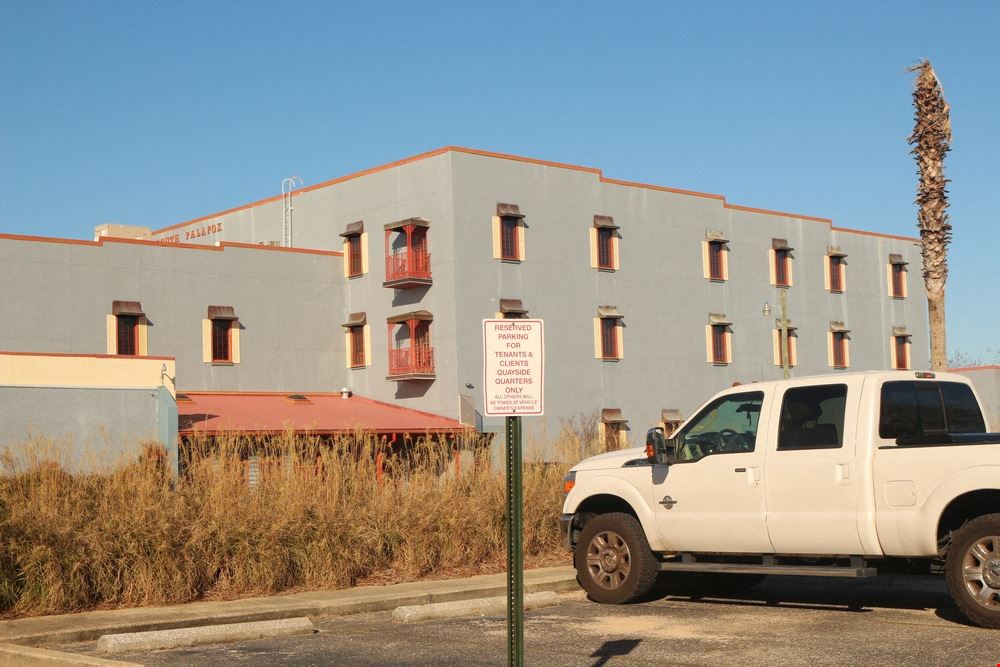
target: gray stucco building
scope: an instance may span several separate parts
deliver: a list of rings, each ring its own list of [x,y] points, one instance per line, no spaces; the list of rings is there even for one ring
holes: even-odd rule
[[[501,428],[500,420],[483,420],[481,319],[505,314],[546,320],[546,414],[528,427],[553,433],[561,419],[597,412],[617,428],[626,420],[636,431],[662,421],[666,409],[688,414],[708,395],[733,383],[781,377],[780,305],[784,291],[790,342],[786,349],[792,375],[927,365],[926,305],[919,277],[917,239],[834,227],[828,219],[730,205],[723,196],[614,180],[595,169],[454,147],[449,147],[149,233],[135,232],[148,240],[65,243],[21,237],[0,237],[0,280],[6,316],[0,326],[0,349],[111,353],[113,301],[141,303],[144,353],[175,356],[179,390],[335,391],[345,387],[365,396],[455,418],[489,431]],[[239,359],[213,359],[214,312],[231,318]]]

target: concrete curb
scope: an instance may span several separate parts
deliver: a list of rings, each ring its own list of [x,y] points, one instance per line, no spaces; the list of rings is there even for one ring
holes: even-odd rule
[[[407,623],[474,616],[499,615],[505,614],[507,609],[507,596],[495,597],[398,607],[392,612],[392,620],[397,623]],[[526,595],[524,599],[524,609],[528,610],[559,605],[560,600],[557,593],[549,591]]]
[[[254,640],[267,637],[280,637],[314,633],[315,629],[312,622],[307,617],[281,620],[207,626],[195,628],[187,628],[133,633],[104,635],[97,641],[97,650],[101,653],[120,653],[169,649],[227,642]]]
[[[67,667],[71,666],[88,667],[143,667],[137,663],[119,661],[90,656],[9,644],[0,644],[0,667]]]
[[[95,611],[72,614],[26,618],[0,622],[0,641],[27,645],[54,644],[93,640],[107,634],[196,627],[209,625],[307,617],[312,618],[394,610],[398,607],[506,595],[506,573],[462,578],[300,593],[291,595],[255,598],[223,602],[198,602],[171,606]],[[551,567],[525,571],[525,594],[544,591],[561,592],[579,590],[573,567]]]

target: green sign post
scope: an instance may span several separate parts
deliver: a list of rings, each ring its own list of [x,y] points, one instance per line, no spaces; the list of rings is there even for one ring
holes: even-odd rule
[[[517,319],[483,319],[484,384],[484,415],[505,417],[507,570],[507,654],[509,667],[524,667],[523,539],[522,442],[522,415],[543,415],[543,322],[539,320]]]
[[[522,667],[524,662],[523,591],[523,507],[522,480],[522,440],[521,417],[509,416],[505,419],[506,453],[506,497],[507,501],[506,514],[507,550],[507,644],[508,666],[513,667]]]

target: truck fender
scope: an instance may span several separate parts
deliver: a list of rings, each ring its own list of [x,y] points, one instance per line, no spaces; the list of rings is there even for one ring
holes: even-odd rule
[[[567,497],[564,506],[564,512],[570,514],[576,514],[580,506],[588,499],[598,495],[608,495],[618,497],[627,503],[632,508],[642,527],[650,546],[653,551],[662,550],[662,542],[656,526],[655,517],[642,493],[627,481],[619,477],[607,475],[603,475],[587,479],[585,483],[576,485]]]
[[[1000,465],[986,464],[960,470],[942,480],[929,495],[921,511],[910,516],[913,523],[903,534],[909,533],[919,540],[919,544],[911,545],[918,549],[920,554],[933,554],[937,552],[937,529],[943,512],[953,500],[966,493],[982,490],[993,490],[1000,489]],[[1000,512],[1000,507],[986,509],[985,513]]]

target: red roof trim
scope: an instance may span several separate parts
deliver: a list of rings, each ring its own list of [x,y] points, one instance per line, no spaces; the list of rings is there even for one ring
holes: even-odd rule
[[[37,236],[0,233],[0,239],[18,241],[23,241],[100,247],[108,243],[117,243],[170,248],[178,248],[198,250],[223,251],[227,248],[234,248],[307,254],[342,257],[344,252],[302,248],[293,248],[224,241],[220,242],[216,245],[208,245],[168,242],[152,240],[111,237],[101,237],[96,241]]]
[[[966,372],[970,371],[991,370],[1000,370],[1000,365],[986,365],[984,366],[978,366],[966,367],[952,368],[948,369],[948,372]]]
[[[601,182],[610,184],[712,199],[722,201],[724,208],[743,211],[826,223],[831,226],[831,230],[895,239],[917,241],[917,237],[901,236],[843,228],[833,227],[831,219],[793,213],[742,206],[728,203],[723,195],[615,179],[604,177],[602,169],[464,147],[451,145],[406,158],[315,184],[292,191],[291,195],[295,196],[439,155],[449,152],[454,152],[583,172],[595,174]],[[155,230],[152,234],[158,234],[251,208],[281,199],[281,195],[275,195],[267,198]]]
[[[68,353],[38,352],[12,351],[0,351],[0,355],[7,356],[31,356],[69,358],[85,358],[114,359],[175,361],[175,357],[169,356],[150,356],[128,355],[92,354]]]

